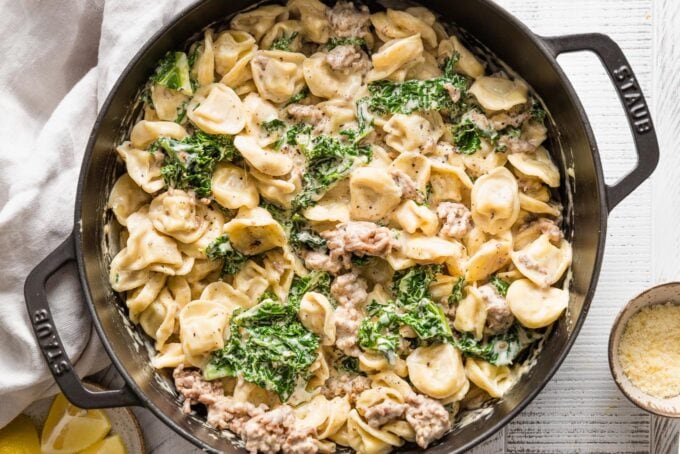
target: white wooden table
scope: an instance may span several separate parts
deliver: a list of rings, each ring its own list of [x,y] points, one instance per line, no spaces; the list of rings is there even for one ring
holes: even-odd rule
[[[631,297],[655,283],[680,279],[680,153],[678,149],[680,132],[680,0],[496,0],[537,33],[545,36],[584,32],[600,32],[610,35],[623,49],[636,73],[652,109],[661,145],[661,162],[651,182],[646,183],[614,210],[610,217],[606,251],[598,288],[585,324],[570,354],[552,381],[530,406],[503,430],[473,452],[478,453],[560,452],[643,453],[677,453],[677,425],[652,417],[630,404],[620,393],[610,377],[607,361],[607,342],[610,326],[620,307]],[[607,77],[595,55],[583,53],[562,56],[559,60],[575,87],[587,111],[599,145],[607,181],[612,183],[634,165],[635,156],[622,109]],[[146,410],[135,409],[144,428],[150,453],[191,453],[199,451],[162,424]]]

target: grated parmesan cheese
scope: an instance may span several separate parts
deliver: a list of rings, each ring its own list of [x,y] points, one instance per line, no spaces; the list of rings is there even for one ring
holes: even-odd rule
[[[654,305],[642,309],[628,320],[619,344],[618,353],[621,365],[625,374],[635,386],[647,394],[660,398],[667,398],[680,395],[680,306],[670,303]]]

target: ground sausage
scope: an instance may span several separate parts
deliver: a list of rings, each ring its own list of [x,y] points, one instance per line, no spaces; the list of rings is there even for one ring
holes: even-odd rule
[[[199,403],[206,405],[211,405],[224,395],[223,389],[220,380],[208,381],[204,380],[199,370],[195,369],[184,369],[184,365],[180,364],[173,372],[173,376],[176,389],[181,395],[183,399],[183,410],[186,414],[191,412],[191,405]]]
[[[536,146],[529,142],[520,138],[516,137],[512,137],[508,135],[502,135],[498,140],[498,144],[504,151],[508,151],[511,153],[528,153],[532,152],[536,150]]]
[[[495,335],[505,332],[511,327],[514,322],[514,318],[505,299],[492,284],[486,284],[477,289],[485,304],[487,313],[484,333],[490,335]]]
[[[315,105],[292,104],[285,109],[288,115],[297,121],[311,124],[312,125],[316,125],[321,122],[324,116],[323,111]]]
[[[513,115],[506,112],[501,112],[503,113],[496,114],[489,118],[490,123],[493,129],[498,131],[510,126],[516,128],[518,127],[531,116],[530,112],[525,112]]]
[[[358,10],[353,3],[345,1],[340,1],[335,4],[333,8],[327,11],[327,16],[330,26],[332,35],[336,37],[360,37],[365,36],[369,33],[370,19],[370,13],[367,6],[361,5]]]
[[[424,195],[418,190],[414,181],[406,173],[399,169],[391,169],[389,172],[392,178],[402,191],[402,198],[408,200],[413,200],[417,202],[424,202]]]
[[[314,437],[315,431],[295,428],[295,418],[292,408],[286,404],[272,410],[254,417],[245,423],[241,434],[245,442],[245,448],[252,454],[259,452],[274,453],[282,451],[286,454],[302,454],[318,452],[318,446]]]
[[[442,227],[439,235],[456,239],[462,239],[473,227],[473,223],[470,210],[464,205],[460,203],[450,202],[441,202],[437,208],[437,214],[439,218],[443,223]]]
[[[326,56],[326,60],[332,70],[346,73],[350,72],[364,74],[370,70],[371,65],[367,55],[361,49],[354,45],[341,45],[332,49]]]
[[[316,428],[312,427],[296,427],[291,431],[283,445],[282,450],[284,454],[313,454],[319,451],[319,444],[316,438]]]
[[[340,350],[347,356],[358,357],[361,352],[358,346],[357,335],[362,318],[362,311],[361,307],[365,301],[367,296],[367,284],[365,280],[359,277],[356,273],[352,272],[337,277],[331,286],[331,294],[338,303],[338,307],[334,310],[334,316],[336,331],[336,346]]]
[[[207,423],[211,426],[220,430],[227,429],[237,434],[241,433],[246,422],[255,417],[264,414],[267,410],[267,406],[263,404],[256,406],[252,403],[235,401],[232,397],[224,396],[214,402],[214,404],[208,406]]]
[[[433,441],[442,437],[451,428],[451,423],[449,414],[442,404],[437,401],[420,394],[415,393],[411,393],[405,397],[408,407],[406,411],[406,420],[413,428],[416,434],[416,441],[419,446],[424,449]]]
[[[383,425],[402,417],[406,411],[408,407],[407,405],[388,401],[372,406],[365,411],[364,417],[366,421],[371,427],[378,428]]]
[[[363,256],[367,255],[384,257],[390,253],[392,249],[397,247],[398,243],[393,233],[389,228],[379,226],[375,223],[362,221],[353,221],[344,223],[338,225],[336,229],[326,231],[321,233],[322,237],[327,240],[327,246],[332,260],[340,259],[343,263],[343,267],[347,269],[351,268],[351,258],[352,254]]]
[[[342,275],[335,278],[331,286],[331,293],[340,306],[345,307],[351,307],[357,309],[365,302],[367,295],[367,282],[355,272],[351,272]]]
[[[316,251],[307,251],[303,253],[303,258],[305,263],[305,267],[311,270],[315,270],[326,271],[332,274],[338,274],[344,267],[342,257],[334,256],[332,257],[324,253]]]
[[[321,389],[321,391],[326,398],[331,399],[338,397],[347,397],[351,405],[354,405],[359,394],[366,390],[371,388],[371,379],[365,376],[345,373],[329,377],[325,384]]]

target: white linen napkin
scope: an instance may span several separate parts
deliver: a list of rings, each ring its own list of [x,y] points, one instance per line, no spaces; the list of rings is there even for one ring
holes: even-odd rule
[[[188,0],[149,2],[130,0],[105,1],[77,0],[50,2],[35,0],[0,0],[0,28],[3,32],[0,48],[3,63],[0,67],[0,138],[0,295],[0,427],[4,426],[32,402],[57,391],[31,330],[23,295],[24,280],[32,268],[67,237],[73,226],[73,212],[78,175],[87,139],[100,107],[121,72],[135,53],[159,28],[192,2]],[[109,361],[93,329],[74,267],[68,265],[50,280],[48,297],[56,325],[69,355],[81,376],[103,369]]]

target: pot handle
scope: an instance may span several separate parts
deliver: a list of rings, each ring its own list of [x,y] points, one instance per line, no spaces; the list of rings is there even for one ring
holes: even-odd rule
[[[74,236],[72,232],[68,238],[31,271],[25,282],[24,289],[25,300],[33,330],[40,349],[57,384],[68,400],[78,407],[88,409],[141,405],[140,400],[127,385],[118,390],[96,391],[91,391],[84,386],[67,355],[54,323],[47,299],[45,286],[48,279],[57,271],[69,262],[76,260]]]
[[[628,122],[632,132],[638,160],[634,169],[613,185],[607,185],[607,204],[610,211],[652,174],[657,165],[659,158],[659,146],[648,107],[643,94],[634,73],[620,47],[607,35],[595,33],[549,37],[544,37],[543,40],[550,51],[556,58],[560,53],[588,50],[593,52],[599,57],[614,85],[627,116]]]

